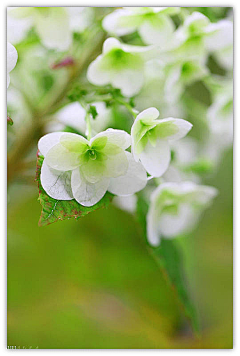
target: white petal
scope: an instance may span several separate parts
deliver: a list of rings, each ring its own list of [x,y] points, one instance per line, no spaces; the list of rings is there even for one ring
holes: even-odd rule
[[[80,165],[79,160],[79,153],[75,152],[72,152],[65,148],[62,144],[58,143],[50,149],[47,153],[45,158],[48,165],[52,168],[57,170],[64,171],[72,170],[76,168]]]
[[[43,43],[47,48],[61,50],[59,51],[64,51],[68,49],[71,43],[71,34],[69,24],[69,19],[67,11],[62,7],[48,7],[47,13],[35,9],[34,13],[36,30]]]
[[[123,176],[122,176],[115,178],[111,178],[110,183],[108,190],[113,194],[122,196],[129,195],[133,194],[141,190],[146,186],[147,180],[147,176],[146,172],[141,163],[137,163],[129,152],[126,152],[127,158],[129,163],[127,173]]]
[[[167,140],[157,140],[156,145],[154,148],[149,141],[143,151],[139,154],[140,161],[141,161],[144,167],[149,174],[155,177],[159,177],[164,174],[164,173],[167,169],[169,165],[171,156],[169,144]]]
[[[72,172],[71,183],[74,198],[75,198],[78,203],[84,206],[91,206],[96,204],[105,194],[107,190],[109,183],[109,179],[105,178],[98,182],[94,184],[92,184],[86,181],[80,171],[80,169],[77,169]]]
[[[122,70],[118,72],[116,72],[111,81],[113,87],[121,89],[122,94],[125,96],[130,97],[135,95],[139,92],[142,87],[144,83],[144,74],[143,67],[142,69],[136,70],[129,70],[131,69]]]
[[[20,42],[26,37],[27,33],[30,29],[32,26],[32,19],[30,18],[24,18],[20,19],[16,18],[13,18],[10,14],[9,7],[7,10],[7,38],[10,43],[15,44],[19,43]]]
[[[171,122],[175,125],[177,126],[178,130],[176,133],[166,138],[168,140],[175,141],[180,139],[187,135],[187,134],[191,129],[193,125],[189,122],[185,120],[182,119],[168,118],[167,119],[159,120],[160,126],[162,121],[162,123],[167,122]]]
[[[64,134],[66,133],[62,132],[53,132],[55,133],[51,133],[47,134],[40,139],[38,143],[38,148],[41,154],[45,157],[49,150],[58,143],[60,142],[60,137]]]
[[[167,238],[174,237],[184,232],[186,233],[187,232],[193,227],[196,222],[198,215],[191,206],[192,205],[186,204],[181,204],[180,203],[178,212],[176,215],[172,214],[162,213],[160,217],[158,222],[162,235]]]
[[[125,26],[121,25],[121,21],[122,17],[123,19],[127,17],[127,16],[132,13],[127,9],[117,9],[117,10],[111,13],[104,18],[102,24],[104,29],[111,34],[118,36],[122,36],[131,33],[136,30],[136,27],[133,23],[133,26]]]
[[[150,245],[154,246],[158,246],[160,243],[160,239],[161,239],[159,227],[158,220],[159,215],[157,210],[155,206],[155,204],[150,204],[146,219],[147,221],[147,238]]]
[[[128,212],[133,213],[135,212],[136,208],[137,200],[137,196],[135,195],[130,195],[126,196],[115,196],[113,199],[113,203],[119,208]]]
[[[41,169],[41,173],[40,178],[43,189],[45,190],[48,195],[54,199],[61,200],[72,200],[73,198],[71,187],[71,172],[65,172],[57,171],[52,169],[47,165],[46,160],[44,160]]]
[[[105,85],[110,83],[110,71],[103,71],[101,67],[102,62],[103,58],[103,55],[99,55],[89,66],[87,72],[87,78],[90,83],[97,85]]]
[[[139,114],[138,115],[135,121],[134,120],[134,125],[137,121],[142,120],[146,121],[149,120],[154,120],[158,118],[159,116],[159,112],[156,108],[152,107],[150,108],[149,108],[145,110],[144,110]]]
[[[11,43],[7,42],[7,72],[8,74],[11,70],[12,71],[16,64],[18,57],[17,51],[13,45]]]
[[[92,144],[97,138],[106,136],[108,139],[108,143],[111,143],[116,145],[120,147],[124,150],[128,148],[131,144],[131,136],[126,132],[122,130],[112,129],[107,129],[107,130],[100,133],[93,137],[90,141],[90,145],[92,145]]]
[[[75,129],[81,133],[85,134],[86,129],[86,125],[85,118],[86,112],[78,102],[74,102],[65,106],[61,109],[54,115],[57,119],[59,121],[63,123],[64,125],[69,126]]]
[[[115,38],[111,38],[113,37],[106,39],[103,45],[103,52],[104,54],[110,51],[115,48],[121,48],[121,43]]]
[[[164,49],[168,49],[172,47],[173,41],[174,25],[172,21],[169,17],[165,16],[161,16],[159,19],[159,23],[157,26],[150,21],[145,21],[141,27],[140,26],[139,32],[143,40],[146,44],[152,45],[156,45],[160,46],[162,50]]]
[[[209,51],[221,50],[222,49],[228,47],[233,44],[233,24],[231,21],[227,20],[222,20],[218,22],[211,24],[208,26],[206,31],[208,35],[207,36],[205,40],[205,43]]]

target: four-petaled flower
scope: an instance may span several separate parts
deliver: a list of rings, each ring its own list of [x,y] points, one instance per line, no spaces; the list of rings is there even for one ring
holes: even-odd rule
[[[147,172],[155,177],[160,177],[167,169],[169,165],[171,156],[169,141],[175,141],[185,136],[189,132],[193,125],[186,120],[173,118],[157,119],[159,116],[159,111],[155,108],[148,108],[140,113],[137,117],[132,127],[131,133],[132,139],[132,152],[136,161],[140,160]]]
[[[97,203],[105,194],[108,191],[115,195],[124,196],[130,195],[144,188],[147,182],[147,177],[146,172],[141,164],[135,162],[130,152],[124,151],[131,145],[131,136],[124,131],[109,129],[98,134],[89,141],[80,135],[69,133],[60,132],[48,134],[41,138],[38,145],[40,153],[44,156],[44,159],[41,171],[41,183],[48,195],[55,199],[64,200],[69,200],[74,199],[84,206],[91,206]]]
[[[96,58],[90,65],[88,69],[87,76],[88,80],[93,84],[101,86],[110,84],[115,88],[121,89],[122,94],[125,96],[130,97],[137,94],[144,84],[144,67],[145,59],[150,58],[153,54],[153,48],[150,46],[140,47],[142,46],[133,46],[120,43],[116,38],[109,38],[104,42],[103,49],[103,53]]]
[[[147,234],[149,243],[154,246],[159,245],[162,237],[167,238],[172,238],[182,233],[188,232],[193,228],[200,216],[204,208],[206,208],[217,194],[217,190],[215,188],[208,186],[200,185],[190,182],[182,182],[180,183],[163,183],[152,193],[151,198],[150,207],[147,216]]]

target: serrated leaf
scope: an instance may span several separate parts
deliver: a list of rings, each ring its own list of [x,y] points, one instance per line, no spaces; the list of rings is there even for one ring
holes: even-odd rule
[[[105,207],[109,204],[113,197],[111,193],[107,192],[103,198],[96,204],[90,207],[86,207],[81,205],[75,200],[66,201],[54,199],[47,195],[41,184],[40,177],[41,169],[43,161],[43,156],[38,155],[37,161],[36,176],[36,180],[38,184],[39,194],[39,200],[42,207],[42,210],[39,222],[39,226],[44,226],[55,222],[59,220],[63,220],[71,218],[75,218],[76,220],[102,207]]]
[[[174,292],[183,310],[191,325],[193,332],[197,337],[199,333],[199,327],[197,315],[194,305],[189,294],[185,278],[184,271],[184,267],[181,254],[176,244],[176,241],[168,239],[161,239],[161,243],[159,247],[155,248],[151,247],[148,243],[148,250],[155,260],[162,271],[167,281],[170,285]],[[141,194],[138,194],[137,209],[137,217],[142,227],[145,239],[147,244],[146,216],[148,208],[148,204],[146,202],[141,196]]]

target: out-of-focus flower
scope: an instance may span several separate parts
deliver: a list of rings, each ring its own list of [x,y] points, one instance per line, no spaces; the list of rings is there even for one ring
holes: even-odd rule
[[[7,9],[7,38],[9,42],[15,45],[22,41],[25,37],[30,29],[33,25],[32,19],[28,17],[26,18],[16,18],[15,16],[11,16],[12,11],[17,8],[9,7]]]
[[[74,102],[65,106],[53,115],[53,120],[47,127],[47,132],[63,130],[67,126],[77,131],[82,134],[86,135],[87,126],[85,121],[86,111],[80,104],[79,102]],[[109,127],[112,118],[111,109],[107,109],[105,102],[95,102],[90,105],[94,105],[98,114],[95,119],[91,118],[90,121],[91,122],[92,134],[95,135]]]
[[[70,24],[70,28],[72,32],[77,32],[81,33],[82,32],[93,22],[94,18],[94,9],[90,7],[75,7],[69,6],[71,7],[66,7],[67,11],[68,11]]]
[[[44,46],[50,49],[56,49],[60,51],[68,50],[72,40],[69,22],[69,16],[67,8],[61,7],[19,7],[13,9],[9,11],[9,16],[14,17],[18,19],[30,19],[34,27]]]
[[[106,31],[113,35],[122,36],[133,32],[137,30],[145,43],[151,45],[160,45],[162,50],[171,48],[175,45],[173,34],[176,27],[169,16],[174,15],[179,12],[179,7],[128,7],[123,9],[118,9],[104,18],[103,22],[103,26]]]
[[[186,120],[173,118],[159,119],[159,111],[155,108],[148,108],[139,114],[134,122],[131,132],[132,140],[132,150],[135,160],[141,162],[149,174],[155,177],[160,177],[167,169],[169,165],[171,157],[169,142],[177,140],[185,136],[189,132],[193,125]]]
[[[159,245],[162,237],[167,238],[173,238],[180,234],[188,232],[192,229],[198,220],[203,210],[210,204],[212,200],[217,194],[217,190],[213,187],[195,184],[191,182],[184,182],[180,183],[163,183],[152,193],[150,207],[147,216],[147,234],[149,243],[154,246]]]
[[[143,47],[126,45],[121,43],[115,38],[109,38],[104,42],[103,49],[103,53],[96,58],[90,65],[88,68],[87,77],[90,82],[100,86],[110,84],[115,88],[121,89],[122,94],[125,96],[130,97],[138,93],[143,85],[144,81],[144,59],[152,55],[153,48],[150,46]]]
[[[197,12],[193,12],[190,16],[187,17],[182,26],[181,26],[175,31],[176,40],[178,43],[178,47],[172,51],[172,55],[171,57],[174,61],[177,58],[196,59],[203,62],[205,61],[209,52],[213,52],[222,50],[226,48],[232,44],[232,28],[231,21],[225,20],[219,21],[218,23],[212,24],[208,18],[201,13]]]
[[[233,25],[232,21],[228,20],[222,20],[218,22],[210,24],[208,27],[208,31],[210,35],[206,37],[206,45],[209,51],[209,52],[213,53],[218,63],[224,68],[228,70],[231,70],[233,66]]]
[[[221,141],[221,146],[225,147],[232,143],[233,135],[233,88],[232,83],[226,83],[226,85],[219,91],[215,94],[214,100],[212,104],[208,109],[207,116],[211,132],[211,134]]]
[[[144,188],[147,182],[146,172],[141,164],[135,162],[131,154],[125,151],[131,144],[131,137],[124,131],[110,129],[98,134],[89,141],[79,135],[70,133],[56,133],[48,134],[41,138],[39,142],[39,150],[45,158],[41,170],[41,183],[48,195],[55,199],[66,200],[76,199],[82,205],[87,206],[91,206],[97,203],[105,194],[107,190],[113,194],[123,196],[132,194]]]
[[[133,195],[123,196],[115,196],[113,200],[113,202],[116,206],[122,210],[126,211],[130,213],[134,213],[136,209],[137,199],[137,197],[134,193]]]
[[[180,97],[187,85],[191,85],[194,82],[200,79],[209,74],[209,71],[201,61],[197,60],[180,60],[165,67],[165,71],[166,79],[164,87],[164,93],[166,98],[168,98],[169,104],[177,101]]]
[[[17,51],[13,45],[11,43],[7,42],[7,87],[9,86],[10,82],[10,77],[9,73],[13,70],[16,65],[18,57]]]

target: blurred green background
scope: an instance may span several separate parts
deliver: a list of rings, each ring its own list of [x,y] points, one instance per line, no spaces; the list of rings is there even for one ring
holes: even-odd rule
[[[8,336],[7,345],[22,348],[150,348],[232,348],[232,175],[232,151],[228,151],[223,157],[218,170],[211,178],[205,179],[204,183],[216,186],[220,192],[213,204],[204,214],[198,226],[191,235],[177,239],[184,258],[188,286],[199,314],[202,334],[199,340],[193,337],[186,320],[179,307],[172,290],[167,285],[155,262],[148,253],[142,241],[141,231],[135,217],[111,205],[106,209],[101,209],[77,221],[73,219],[43,227],[37,225],[40,214],[41,207],[37,199],[37,187],[14,184],[10,188],[8,194],[8,255],[7,264]]]

